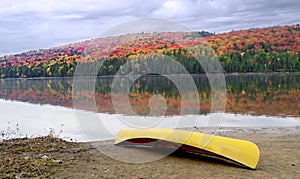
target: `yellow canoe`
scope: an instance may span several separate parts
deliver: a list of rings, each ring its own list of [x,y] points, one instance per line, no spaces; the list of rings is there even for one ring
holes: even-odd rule
[[[162,143],[157,143],[157,141],[169,142],[168,147],[179,148],[190,152],[207,154],[216,156],[231,160],[249,168],[254,169],[256,168],[259,158],[259,150],[257,146],[253,143],[248,141],[206,134],[181,130],[165,128],[152,128],[150,129],[127,129],[119,131],[116,137],[115,145],[129,144],[150,145],[154,145],[154,147],[161,147]]]

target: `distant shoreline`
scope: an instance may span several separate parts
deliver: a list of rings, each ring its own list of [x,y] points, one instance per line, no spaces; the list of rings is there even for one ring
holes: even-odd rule
[[[223,73],[225,77],[226,76],[245,76],[258,75],[256,76],[264,75],[268,76],[277,75],[300,75],[300,72],[247,72],[243,73],[239,72],[235,72],[233,73]],[[22,77],[14,78],[0,78],[0,80],[17,80],[15,79],[21,80],[25,80],[46,79],[61,79],[63,78],[68,79],[72,79],[75,77],[71,77],[65,76],[67,77],[38,77],[20,78]],[[114,75],[109,75],[105,76],[97,76],[97,78],[112,78],[117,77]],[[205,76],[207,75],[203,73],[201,74],[188,74],[187,75],[196,76]],[[155,76],[159,76],[159,74],[147,74],[143,76],[150,76],[148,77]],[[93,76],[77,76],[80,77],[87,77],[85,78],[91,77],[95,77]],[[170,75],[185,75],[187,74],[169,74]],[[120,77],[129,77],[129,75],[125,75],[123,76],[117,76]],[[212,74],[214,73],[209,73]]]

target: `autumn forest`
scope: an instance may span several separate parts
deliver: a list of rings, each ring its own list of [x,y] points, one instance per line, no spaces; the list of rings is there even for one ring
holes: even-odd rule
[[[189,73],[196,74],[205,73],[202,67],[197,61],[193,49],[200,49],[197,53],[204,57],[206,61],[219,60],[225,72],[229,73],[238,72],[242,73],[249,72],[300,72],[300,26],[298,25],[278,26],[263,28],[254,28],[246,30],[233,31],[228,33],[216,34],[203,31],[187,32],[166,32],[127,34],[127,35],[103,37],[95,39],[48,49],[40,49],[13,55],[7,55],[0,58],[0,78],[55,77],[69,77],[73,76],[78,63],[90,64],[95,67],[94,63],[103,62],[98,74],[100,76],[116,74],[122,65],[146,54],[160,54],[164,56],[168,56],[178,61],[187,69]],[[164,58],[159,59],[164,61]]]

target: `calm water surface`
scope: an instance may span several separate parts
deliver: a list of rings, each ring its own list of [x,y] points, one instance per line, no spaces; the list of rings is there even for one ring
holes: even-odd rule
[[[112,138],[120,129],[128,127],[128,125],[119,120],[119,116],[125,116],[129,114],[117,114],[111,100],[111,89],[113,77],[98,78],[95,87],[95,96],[93,97],[90,92],[83,89],[77,94],[72,97],[72,90],[73,78],[33,79],[12,79],[0,80],[0,110],[1,114],[0,125],[0,130],[3,134],[3,138],[23,136],[34,136],[45,135],[52,131],[54,134],[64,138],[71,138],[80,141],[87,140],[81,131],[81,125],[78,121],[78,114],[73,109],[73,99],[80,105],[80,112],[96,114],[104,125],[110,127],[111,135],[107,136],[96,136],[95,139],[100,140]],[[260,75],[230,75],[226,76],[227,99],[225,112],[223,116],[221,127],[277,127],[300,126],[299,118],[300,112],[300,74],[262,74]],[[207,78],[201,75],[193,76],[198,91],[189,91],[186,93],[193,94],[198,93],[200,98],[200,105],[195,109],[189,109],[198,113],[193,115],[197,117],[196,123],[192,125],[187,123],[178,125],[181,112],[181,106],[182,102],[188,104],[189,101],[181,101],[180,95],[175,85],[167,78],[160,76],[145,76],[140,78],[134,82],[130,89],[129,98],[129,103],[135,115],[129,117],[132,119],[154,121],[153,125],[156,127],[193,127],[193,125],[205,128],[211,115],[210,107],[211,103],[210,87]],[[149,105],[149,101],[154,94],[160,94],[164,99],[166,103],[166,110],[162,116],[152,116],[151,109]],[[95,106],[91,105],[91,100],[95,100]]]

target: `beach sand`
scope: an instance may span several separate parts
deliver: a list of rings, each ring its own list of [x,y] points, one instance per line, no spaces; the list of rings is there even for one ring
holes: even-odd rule
[[[209,157],[192,155],[180,153],[176,153],[151,162],[135,164],[123,162],[113,159],[99,151],[97,147],[109,149],[108,143],[112,143],[113,141],[90,143],[82,143],[66,142],[59,139],[48,137],[33,139],[17,139],[5,141],[0,143],[1,154],[0,177],[39,177],[62,178],[230,178],[300,178],[300,127],[292,128],[266,128],[260,129],[232,128],[220,129],[217,135],[236,138],[250,141],[256,144],[260,150],[260,158],[256,170],[252,170],[244,168],[229,162]],[[137,149],[127,148],[118,151],[117,155],[124,156],[124,160],[139,156],[134,154],[141,154],[145,156],[159,155],[156,152],[142,149]],[[126,150],[134,151],[132,157],[122,152]]]

